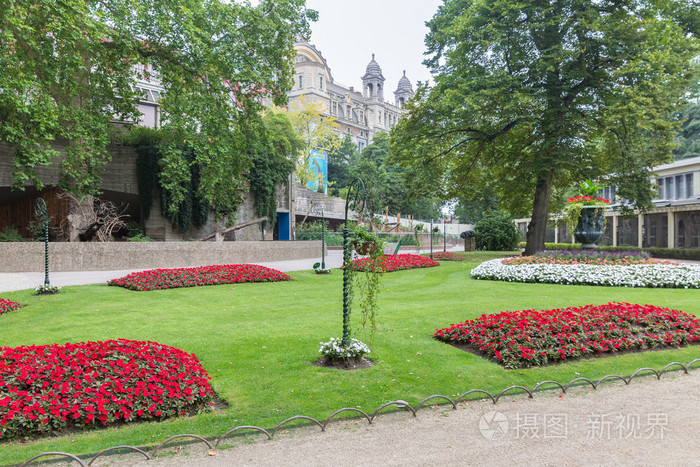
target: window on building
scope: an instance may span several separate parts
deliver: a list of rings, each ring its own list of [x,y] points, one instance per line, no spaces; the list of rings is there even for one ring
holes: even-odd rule
[[[667,177],[664,182],[665,190],[665,199],[669,200],[673,199],[674,192],[673,181],[674,181],[673,177]]]
[[[332,115],[337,115],[338,108],[337,103],[338,102],[333,101],[332,104],[332,109],[331,111]]]
[[[685,198],[684,187],[684,176],[682,175],[677,175],[675,178],[675,199],[683,199]]]
[[[695,195],[694,190],[694,181],[693,174],[691,173],[685,175],[686,185],[686,198],[691,198]]]
[[[664,179],[662,178],[657,178],[656,183],[657,181],[657,197],[663,199],[664,197]]]
[[[298,78],[298,88],[301,89],[303,88],[303,75],[299,75]]]
[[[320,76],[319,79],[319,89],[322,90],[323,90],[323,76]]]
[[[350,121],[352,119],[351,106],[349,105],[348,104],[346,108],[347,110],[347,117]]]

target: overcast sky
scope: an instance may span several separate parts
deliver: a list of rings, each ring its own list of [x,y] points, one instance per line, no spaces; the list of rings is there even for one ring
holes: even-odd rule
[[[423,64],[425,48],[424,40],[427,30],[425,23],[433,17],[442,1],[438,0],[307,0],[307,7],[319,11],[319,20],[311,25],[312,31],[311,41],[322,54],[330,67],[334,81],[361,90],[361,78],[374,53],[385,79],[385,99],[393,101],[393,94],[404,69],[415,90],[417,81],[430,80],[430,73]]]

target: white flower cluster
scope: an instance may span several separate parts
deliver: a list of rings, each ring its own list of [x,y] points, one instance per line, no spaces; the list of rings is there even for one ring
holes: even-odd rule
[[[35,287],[35,291],[37,295],[46,294],[55,294],[60,292],[61,288],[61,287],[56,285],[52,285],[40,284]]]
[[[370,353],[370,351],[367,345],[356,339],[352,338],[346,347],[342,345],[342,340],[337,338],[330,338],[330,342],[321,342],[319,352],[324,356],[330,359],[338,360],[358,358]]]
[[[471,278],[516,282],[569,284],[574,285],[599,285],[633,287],[672,288],[700,288],[700,266],[687,264],[679,265],[657,264],[615,265],[594,265],[578,264],[574,265],[550,264],[504,265],[501,259],[485,261],[471,271]]]

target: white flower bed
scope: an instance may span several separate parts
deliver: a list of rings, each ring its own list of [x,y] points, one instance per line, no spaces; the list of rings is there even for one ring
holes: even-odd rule
[[[330,338],[330,342],[321,342],[319,352],[326,357],[333,360],[343,360],[360,358],[371,352],[367,345],[356,339],[352,338],[346,347],[342,345],[342,339],[336,338]]]
[[[477,279],[496,280],[514,282],[569,284],[574,285],[594,285],[665,288],[700,288],[700,266],[696,265],[641,264],[628,266],[612,265],[573,265],[551,264],[503,265],[501,258],[484,262],[471,271],[471,277]]]

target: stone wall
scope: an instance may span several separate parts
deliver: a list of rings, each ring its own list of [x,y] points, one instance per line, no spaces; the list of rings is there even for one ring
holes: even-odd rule
[[[79,243],[56,242],[49,244],[50,272],[140,269],[200,266],[218,264],[254,263],[312,258],[320,256],[321,248],[321,241],[274,242],[270,241],[238,241],[234,242],[139,242]],[[6,273],[17,272],[42,272],[44,268],[44,244],[39,242],[25,242],[23,243],[0,243],[0,272]]]

